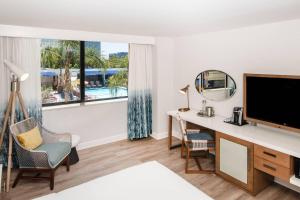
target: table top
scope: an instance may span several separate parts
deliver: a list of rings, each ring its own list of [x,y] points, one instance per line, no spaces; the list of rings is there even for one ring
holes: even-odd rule
[[[187,112],[180,112],[176,110],[167,112],[168,115],[175,117],[178,115],[184,120],[219,132],[247,141],[263,146],[268,148],[273,149],[292,156],[300,158],[300,134],[287,131],[280,129],[269,127],[262,125],[254,126],[250,125],[238,126],[230,124],[224,122],[225,118],[220,116],[208,117],[204,117],[198,116],[196,110],[191,110]]]

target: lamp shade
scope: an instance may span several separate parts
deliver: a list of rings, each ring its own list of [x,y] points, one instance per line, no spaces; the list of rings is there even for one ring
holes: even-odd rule
[[[179,92],[187,96],[187,100],[188,106],[184,108],[179,108],[178,111],[183,112],[189,111],[190,110],[189,103],[189,85],[188,85],[183,88],[179,90]]]
[[[189,88],[189,85],[187,85],[187,86],[179,90],[182,94],[186,94]]]
[[[29,74],[25,72],[14,64],[8,61],[9,60],[4,60],[4,63],[7,68],[15,75],[19,78],[20,81],[25,81],[29,76]]]

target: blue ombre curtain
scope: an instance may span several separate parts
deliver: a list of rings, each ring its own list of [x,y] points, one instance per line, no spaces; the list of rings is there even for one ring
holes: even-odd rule
[[[149,137],[152,132],[152,46],[150,45],[130,44],[129,49],[129,64],[128,87],[128,137],[130,140]]]
[[[21,83],[21,93],[23,97],[27,111],[30,117],[33,117],[40,122],[42,121],[41,102],[41,92],[40,69],[40,39],[25,38],[5,37],[0,37],[0,129],[2,129],[5,110],[7,106],[10,90],[11,74],[8,70],[4,65],[3,61],[6,59],[22,69],[29,74],[28,79]],[[8,140],[8,128],[7,128],[0,154],[0,163],[3,163],[5,167],[7,164]],[[16,115],[17,121],[21,121],[24,117],[19,107],[19,103],[20,102],[16,101]],[[13,164],[15,167],[18,166],[18,161],[15,151],[13,147]]]

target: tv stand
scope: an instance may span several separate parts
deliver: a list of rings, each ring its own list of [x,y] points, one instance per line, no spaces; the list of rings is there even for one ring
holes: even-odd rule
[[[293,165],[294,157],[300,158],[300,134],[279,129],[269,127],[248,125],[240,126],[236,126],[223,122],[225,118],[218,116],[209,118],[205,117],[199,117],[196,110],[191,110],[187,112],[170,111],[167,113],[169,117],[169,149],[173,149],[172,142],[172,120],[179,114],[181,118],[189,124],[212,130],[215,132],[216,140],[216,174],[233,183],[252,194],[255,195],[261,191],[271,183],[275,178],[290,184],[300,187],[300,179],[294,178]],[[230,152],[233,152],[236,156],[232,156]]]

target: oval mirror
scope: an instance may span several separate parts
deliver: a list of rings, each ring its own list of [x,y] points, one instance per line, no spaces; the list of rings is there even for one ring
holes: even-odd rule
[[[225,73],[221,71],[215,70],[207,70],[203,72],[202,72],[196,77],[195,84],[197,91],[201,94],[202,94],[205,99],[216,101],[220,101],[225,100],[233,96],[236,90],[236,84],[232,77]]]

